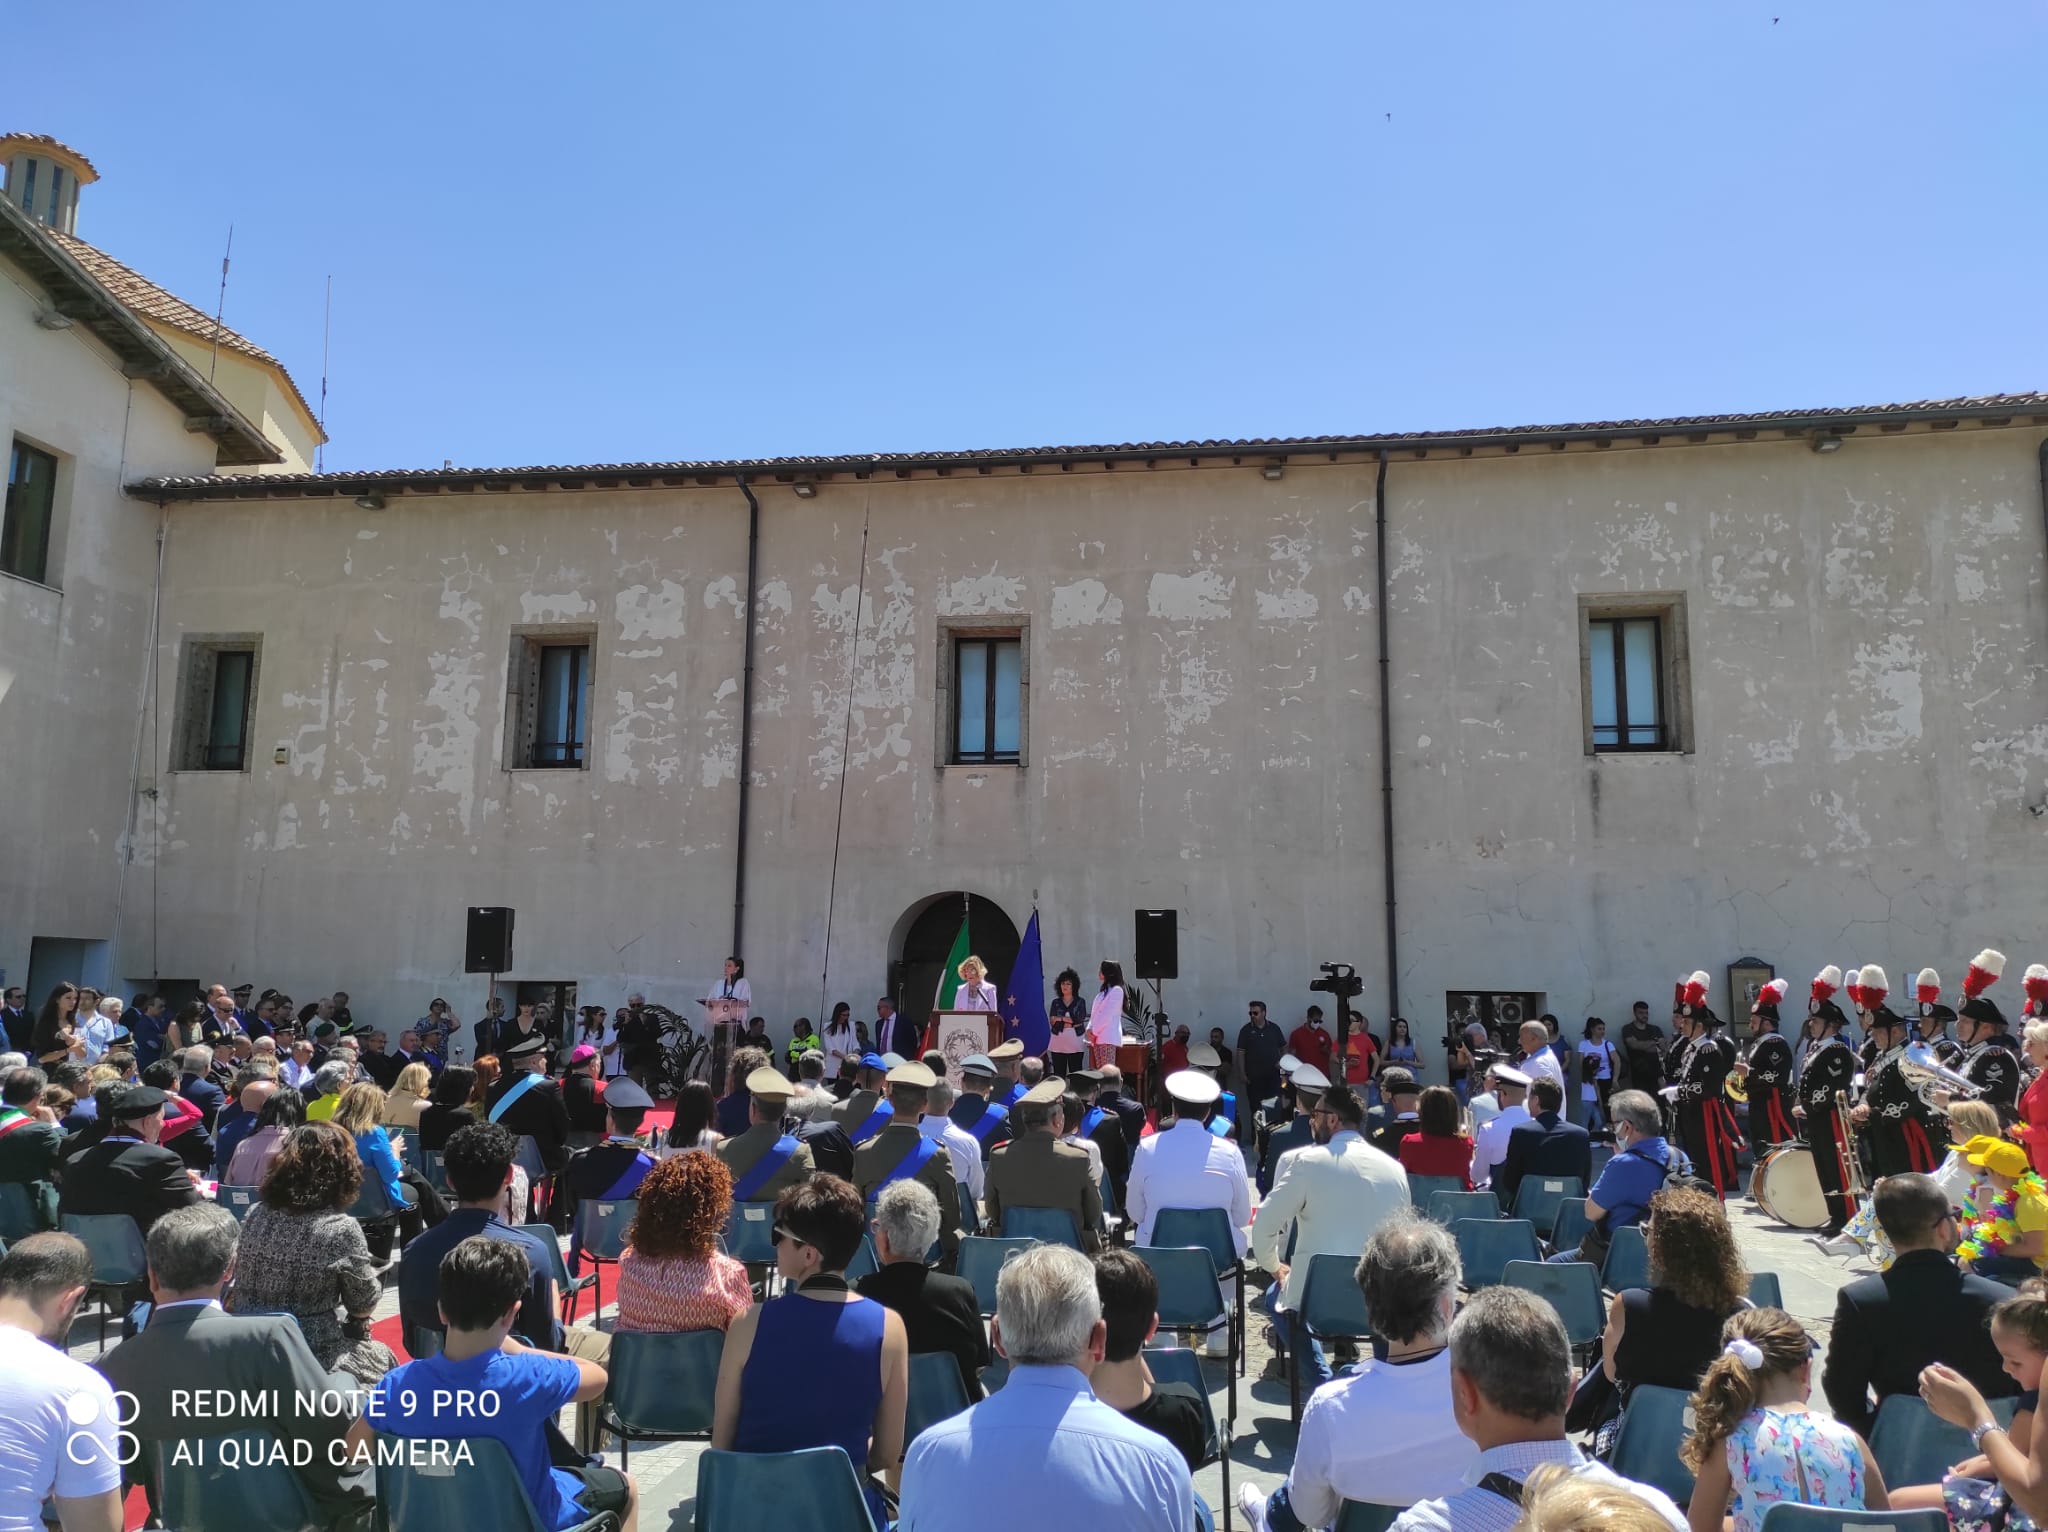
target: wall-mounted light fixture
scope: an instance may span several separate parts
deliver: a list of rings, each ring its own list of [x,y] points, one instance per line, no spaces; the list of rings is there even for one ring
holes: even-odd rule
[[[807,480],[796,480],[792,486],[793,492],[799,498],[808,500],[816,497],[817,487],[814,482]]]
[[[1280,458],[1269,459],[1262,469],[1262,477],[1268,481],[1278,481],[1282,479],[1285,469],[1285,460]]]
[[[385,496],[381,493],[372,491],[363,494],[355,498],[354,503],[357,507],[367,511],[381,511],[385,509],[387,504]]]
[[[1815,435],[1811,442],[1811,449],[1817,453],[1831,453],[1839,450],[1843,444],[1843,439],[1839,434],[1824,433]]]
[[[35,316],[35,322],[38,327],[50,331],[63,331],[73,327],[73,320],[53,307],[45,307],[38,310]]]

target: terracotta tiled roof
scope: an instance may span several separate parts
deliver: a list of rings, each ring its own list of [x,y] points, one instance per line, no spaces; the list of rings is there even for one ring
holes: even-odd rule
[[[164,324],[209,345],[217,338],[220,346],[275,369],[310,421],[316,417],[286,368],[276,357],[243,336],[160,287],[122,263],[73,235],[46,229],[50,237],[78,261],[129,310],[146,319]]]
[[[0,136],[0,149],[11,143],[24,143],[56,150],[70,157],[85,168],[88,174],[85,179],[89,183],[98,179],[98,172],[87,157],[78,151],[48,135],[28,133],[12,133]]]
[[[1916,425],[1938,429],[1968,422],[1983,425],[2048,424],[2048,393],[2034,392],[1888,404],[1583,423],[1342,436],[1202,440],[913,453],[505,467],[166,477],[131,485],[137,493],[173,492],[175,498],[228,498],[253,492],[283,495],[528,488],[648,487],[656,482],[703,482],[743,474],[759,481],[847,475],[859,478],[1039,465],[1098,466],[1226,459],[1284,459],[1400,451],[1420,456],[1482,448],[1518,451],[1526,447],[1607,446],[1616,441],[1671,442],[1847,435],[1867,425],[1887,434]]]

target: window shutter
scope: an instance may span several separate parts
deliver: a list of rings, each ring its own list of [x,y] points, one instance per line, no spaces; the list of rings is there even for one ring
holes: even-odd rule
[[[528,638],[520,640],[518,651],[518,735],[516,747],[516,764],[522,767],[533,766],[540,704],[540,679],[541,645],[537,639]]]

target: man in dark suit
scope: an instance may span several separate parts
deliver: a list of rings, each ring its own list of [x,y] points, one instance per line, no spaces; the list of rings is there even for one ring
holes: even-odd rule
[[[567,1158],[569,1118],[558,1084],[546,1076],[546,1040],[537,1029],[521,1040],[507,1046],[503,1059],[505,1071],[486,1105],[489,1120],[498,1122],[517,1138],[528,1135],[535,1139],[547,1171],[559,1171]]]
[[[860,1280],[857,1291],[895,1311],[903,1319],[908,1347],[913,1354],[950,1352],[957,1361],[971,1400],[984,1396],[979,1372],[990,1363],[989,1347],[974,1288],[966,1279],[932,1270],[924,1264],[926,1253],[938,1238],[943,1221],[939,1205],[928,1185],[906,1179],[889,1183],[878,1197],[873,1226],[879,1269]]]
[[[199,1108],[202,1114],[202,1127],[210,1134],[226,1101],[226,1091],[211,1077],[215,1056],[213,1048],[202,1044],[187,1048],[179,1084],[179,1095]]]
[[[129,1215],[146,1239],[155,1222],[166,1213],[203,1200],[194,1179],[177,1153],[160,1145],[166,1092],[147,1085],[110,1091],[104,1107],[109,1119],[105,1136],[69,1157],[62,1167],[59,1206],[60,1215]],[[128,1306],[148,1298],[147,1283],[132,1283],[125,1294]]]
[[[393,1088],[405,1062],[387,1052],[387,1040],[383,1031],[371,1030],[364,1039],[365,1046],[360,1060],[361,1066],[370,1079],[382,1089],[388,1092]]]
[[[57,1216],[55,1171],[65,1146],[65,1133],[49,1109],[40,1107],[40,1095],[46,1083],[43,1071],[29,1066],[10,1071],[0,1083],[0,1181],[24,1186],[35,1220],[29,1228],[14,1231],[10,1237],[17,1239],[38,1229],[56,1228]]]
[[[1096,1094],[1096,1104],[1111,1110],[1120,1122],[1128,1155],[1134,1159],[1148,1121],[1148,1115],[1143,1103],[1126,1093],[1121,1069],[1113,1065],[1103,1065],[1099,1071],[1100,1086]]]
[[[4,1026],[7,1048],[32,1057],[31,1040],[35,1017],[26,1007],[24,991],[18,986],[9,986],[0,997],[0,1026]]]
[[[345,1388],[322,1368],[290,1315],[230,1316],[218,1301],[233,1272],[240,1226],[229,1212],[203,1203],[167,1214],[156,1222],[147,1240],[149,1285],[156,1306],[144,1331],[124,1341],[97,1364],[115,1388],[135,1396],[141,1407],[132,1429],[145,1445],[143,1461],[130,1473],[134,1481],[153,1482],[147,1462],[160,1451],[154,1444],[193,1434],[189,1408],[174,1407],[174,1395],[189,1396],[196,1378],[225,1393],[207,1397],[230,1401],[230,1410],[213,1417],[208,1432],[267,1431],[292,1453],[293,1470],[323,1526],[336,1525],[368,1508],[374,1495],[374,1477],[368,1466],[349,1468],[340,1444],[351,1423]]]
[[[1493,1175],[1493,1185],[1504,1209],[1512,1209],[1520,1182],[1525,1176],[1576,1177],[1583,1189],[1591,1184],[1591,1140],[1587,1129],[1562,1119],[1563,1089],[1556,1081],[1546,1076],[1532,1081],[1531,1098],[1536,1108],[1536,1116],[1511,1130],[1502,1167]]]
[[[493,995],[486,1003],[485,1013],[474,1026],[474,1049],[471,1060],[498,1053],[502,1033],[505,1026],[502,1000]]]
[[[1834,1417],[1868,1437],[1882,1401],[1895,1394],[1917,1395],[1920,1372],[1931,1363],[1942,1362],[1966,1377],[1988,1400],[2016,1394],[2018,1384],[2007,1374],[1988,1330],[1989,1310],[2012,1295],[2011,1289],[1989,1279],[1961,1271],[1947,1252],[1956,1239],[1955,1218],[1945,1192],[1930,1176],[1908,1172],[1879,1181],[1873,1200],[1876,1220],[1896,1252],[1893,1264],[1883,1273],[1853,1282],[1840,1289],[1821,1382]]]

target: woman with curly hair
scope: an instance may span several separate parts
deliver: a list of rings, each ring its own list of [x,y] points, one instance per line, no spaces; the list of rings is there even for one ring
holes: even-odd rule
[[[619,1265],[617,1330],[667,1332],[724,1328],[751,1306],[752,1296],[745,1265],[718,1250],[718,1239],[732,1205],[732,1179],[727,1165],[713,1153],[682,1153],[658,1163],[637,1188],[638,1206]]]
[[[1808,1407],[1813,1342],[1803,1327],[1780,1308],[1739,1310],[1724,1326],[1722,1353],[1710,1364],[1691,1402],[1697,1429],[1679,1448],[1680,1461],[1698,1476],[1688,1515],[1693,1532],[1722,1532],[1724,1515],[1732,1522],[1732,1532],[1759,1532],[1769,1507],[1780,1502],[1838,1509],[1883,1511],[1891,1508],[1884,1481],[1866,1443],[1852,1428]]]
[[[233,1284],[227,1295],[227,1310],[240,1314],[292,1314],[323,1368],[345,1370],[368,1387],[397,1364],[392,1350],[369,1336],[369,1324],[383,1290],[378,1264],[371,1259],[362,1227],[348,1212],[359,1191],[364,1170],[350,1135],[330,1122],[308,1122],[291,1131],[263,1179],[260,1200],[242,1225]]]
[[[1083,1069],[1087,1051],[1087,1033],[1090,1005],[1080,994],[1081,981],[1077,972],[1070,967],[1062,970],[1054,980],[1054,996],[1048,1007],[1049,1039],[1044,1059],[1052,1072],[1064,1078]]]
[[[1722,1349],[1723,1325],[1746,1301],[1749,1278],[1720,1200],[1708,1192],[1673,1186],[1653,1196],[1644,1223],[1653,1286],[1623,1290],[1612,1299],[1603,1341],[1603,1371],[1615,1387],[1615,1414],[1603,1423],[1597,1442],[1603,1457],[1630,1390],[1646,1383],[1691,1393]]]

